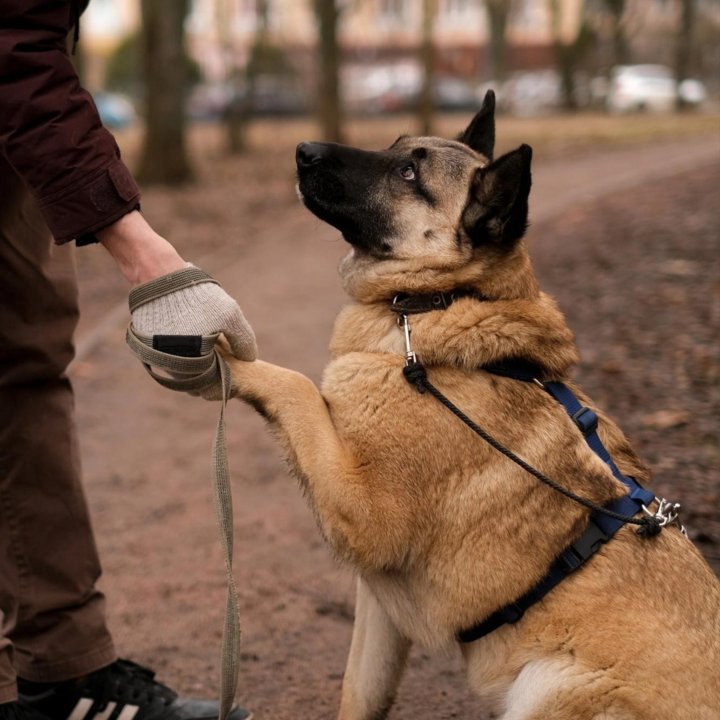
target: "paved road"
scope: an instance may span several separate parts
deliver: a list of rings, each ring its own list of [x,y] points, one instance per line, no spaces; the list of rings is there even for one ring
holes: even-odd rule
[[[121,335],[126,311],[119,285],[117,293],[92,291],[94,323],[84,325],[79,339],[79,360],[73,369],[88,491],[105,568],[110,617],[122,652],[151,663],[182,689],[212,696],[215,689],[224,588],[223,569],[210,494],[209,451],[217,409],[215,405],[167,392],[152,383],[125,349]],[[350,635],[353,580],[347,571],[336,566],[320,541],[310,513],[284,467],[262,421],[236,402],[228,414],[229,449],[236,499],[237,574],[242,596],[241,614],[245,630],[241,696],[266,720],[332,719]],[[346,249],[336,232],[318,222],[299,206],[266,213],[267,225],[240,247],[228,243],[196,262],[212,273],[239,299],[256,329],[263,358],[301,370],[317,380],[326,361],[326,345],[334,317],[343,299],[334,268]],[[576,204],[656,178],[720,159],[720,144],[717,137],[668,143],[535,163],[532,215],[537,225]],[[464,688],[458,657],[430,659],[415,650],[393,719],[483,717]],[[109,263],[99,259],[91,268],[81,265],[81,283],[95,288],[98,274],[113,275]],[[230,237],[237,232],[221,214],[213,222]]]

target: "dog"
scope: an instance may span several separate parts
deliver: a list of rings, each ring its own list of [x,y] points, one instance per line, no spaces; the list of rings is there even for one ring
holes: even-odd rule
[[[458,645],[458,636],[525,595],[544,578],[556,559],[588,526],[590,510],[547,487],[482,440],[428,393],[418,393],[402,371],[414,351],[434,386],[514,453],[577,495],[603,506],[628,492],[589,445],[567,411],[543,389],[546,382],[565,380],[578,357],[572,334],[554,300],[539,290],[523,237],[527,228],[532,150],[525,145],[494,160],[494,94],[488,93],[478,114],[457,140],[402,136],[385,150],[375,152],[329,143],[300,143],[296,153],[299,193],[308,210],[340,231],[351,249],[340,265],[341,280],[351,300],[337,318],[321,389],[299,373],[260,361],[241,362],[224,353],[232,374],[233,394],[258,409],[278,436],[331,550],[358,573],[355,622],[340,703],[339,720],[381,720],[388,716],[412,642],[439,652]],[[690,541],[673,525],[653,537],[642,537],[627,523],[591,557],[519,617],[476,640],[460,643],[469,681],[483,711],[503,720],[717,720],[720,716],[720,583]],[[646,484],[650,474],[616,424],[570,383],[580,402],[596,413],[599,437],[623,475]],[[408,345],[392,304],[431,296],[443,306],[408,315]],[[487,370],[495,365],[520,361],[533,369],[533,383]]]

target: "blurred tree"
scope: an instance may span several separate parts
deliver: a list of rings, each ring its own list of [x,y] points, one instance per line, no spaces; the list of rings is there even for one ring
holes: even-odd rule
[[[693,75],[705,79],[709,79],[713,87],[717,89],[720,76],[720,13],[714,12],[712,6],[707,4],[699,7],[694,30],[694,43],[695,53],[692,71]]]
[[[142,97],[143,93],[144,81],[142,63],[142,55],[143,51],[140,32],[134,32],[124,37],[109,57],[105,70],[104,86],[106,89],[124,93],[136,98]],[[186,65],[186,74],[188,85],[194,85],[202,80],[202,71],[199,64],[192,58],[185,54],[184,61]]]
[[[490,79],[499,83],[505,80],[507,72],[507,47],[506,32],[512,4],[512,0],[484,0],[489,28],[488,48],[489,72]]]
[[[679,12],[680,18],[676,49],[675,66],[675,77],[678,84],[678,90],[676,98],[676,108],[684,109],[685,105],[679,91],[680,83],[692,75],[692,59],[694,42],[696,7],[697,0],[679,0]]]
[[[628,64],[630,61],[630,50],[625,30],[624,17],[625,11],[627,4],[627,0],[603,0],[603,5],[610,17],[611,21],[612,47],[611,66]]]
[[[126,93],[138,97],[142,92],[142,46],[140,32],[125,35],[110,56],[105,69],[105,85],[107,89]]]
[[[145,114],[146,126],[138,178],[143,183],[179,184],[191,180],[193,175],[186,148],[184,103],[187,86],[187,66],[184,42],[184,24],[189,6],[189,0],[141,0],[143,65],[145,82]]]
[[[249,116],[245,75],[238,66],[234,39],[232,30],[234,23],[233,13],[237,12],[236,4],[230,0],[215,0],[215,15],[217,26],[217,33],[224,63],[224,75],[229,91],[228,103],[224,112],[224,117],[227,134],[227,149],[232,154],[239,153],[246,148],[246,133]],[[258,16],[256,22],[257,32],[255,44],[258,42],[257,35],[265,34],[267,14],[267,0],[257,0],[256,11]]]
[[[594,46],[596,35],[586,20],[584,10],[585,0],[581,1],[580,18],[577,29],[570,40],[563,37],[563,14],[564,4],[559,0],[549,0],[551,23],[551,34],[557,70],[560,75],[563,107],[567,110],[574,111],[579,108],[575,77],[581,63],[590,49]]]
[[[433,40],[433,24],[437,11],[437,0],[422,0],[422,40],[420,53],[423,70],[423,78],[418,107],[418,113],[420,129],[420,134],[426,136],[432,135],[434,110],[434,103],[433,90],[435,78],[435,50]]]
[[[339,77],[341,58],[341,52],[338,40],[338,25],[339,11],[335,0],[314,0],[314,5],[319,31],[319,76],[318,97],[319,117],[324,138],[336,142],[341,142],[343,137],[343,114],[340,90]]]
[[[275,80],[285,78],[295,78],[295,72],[284,50],[270,41],[269,22],[271,0],[254,0],[255,28],[253,40],[244,69],[237,66],[235,42],[231,30],[234,23],[233,13],[238,12],[237,3],[229,0],[216,0],[216,10],[217,30],[225,60],[225,74],[230,90],[230,98],[225,111],[225,119],[227,131],[227,146],[230,153],[243,152],[247,146],[247,127],[256,111],[258,82],[263,76]],[[291,85],[278,82],[270,85],[279,93]]]

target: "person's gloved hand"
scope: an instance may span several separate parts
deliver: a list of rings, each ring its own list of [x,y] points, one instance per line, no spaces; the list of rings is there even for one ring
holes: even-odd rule
[[[221,332],[227,341],[226,347],[237,359],[251,361],[256,358],[256,347],[254,334],[236,301],[225,292],[218,283],[194,266],[188,267],[152,280],[134,288],[130,296],[132,329],[138,335],[147,338],[143,342],[154,345],[153,338],[157,336],[190,336],[210,336]],[[218,399],[222,396],[218,386],[200,394],[207,399]],[[165,368],[159,363],[158,368],[174,374],[170,368]],[[165,350],[173,355],[175,350]]]
[[[132,323],[136,331],[148,336],[161,335],[210,335],[221,331],[228,341],[233,355],[240,360],[251,361],[255,359],[257,350],[254,333],[244,316],[237,302],[214,281],[209,280],[161,295],[137,307],[131,315]],[[178,277],[195,266],[189,265],[187,269],[177,271],[138,286],[134,292],[157,289],[161,293],[164,285],[169,286]]]

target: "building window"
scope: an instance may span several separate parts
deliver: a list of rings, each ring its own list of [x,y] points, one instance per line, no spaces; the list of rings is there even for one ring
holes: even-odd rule
[[[451,19],[466,19],[471,10],[476,3],[471,2],[471,0],[444,0],[442,8],[445,15]]]
[[[408,0],[379,0],[379,15],[382,20],[396,22],[406,21],[408,18]]]

